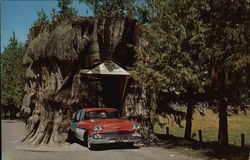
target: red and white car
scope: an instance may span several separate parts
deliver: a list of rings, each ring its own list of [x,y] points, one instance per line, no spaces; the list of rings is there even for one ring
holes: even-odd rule
[[[71,121],[70,126],[70,134],[76,138],[85,142],[87,146],[90,150],[94,148],[94,145],[98,144],[119,143],[126,143],[132,146],[136,142],[140,141],[142,137],[141,130],[141,126],[139,123],[131,121],[120,119],[118,110],[113,108],[85,108],[80,110],[76,113],[75,118]]]

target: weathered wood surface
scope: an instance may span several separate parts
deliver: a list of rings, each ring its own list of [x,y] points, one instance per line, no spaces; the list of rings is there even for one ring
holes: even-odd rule
[[[110,17],[97,19],[93,18],[76,17],[78,18],[64,20],[55,24],[42,26],[30,29],[29,39],[27,42],[27,48],[23,63],[27,66],[26,79],[25,94],[21,111],[27,120],[26,125],[26,134],[23,138],[23,142],[36,144],[51,143],[63,143],[67,139],[70,121],[74,112],[78,109],[81,103],[79,101],[79,91],[81,84],[81,77],[80,70],[92,67],[106,59],[112,58],[123,67],[131,66],[134,61],[134,51],[133,46],[141,42],[140,36],[141,32],[139,25],[137,25],[136,20],[116,17]],[[119,78],[103,77],[101,83],[105,105],[116,105],[120,108],[123,104],[120,98],[120,91],[119,87],[121,82]],[[130,105],[126,99],[126,104],[131,106],[139,102],[135,101]]]

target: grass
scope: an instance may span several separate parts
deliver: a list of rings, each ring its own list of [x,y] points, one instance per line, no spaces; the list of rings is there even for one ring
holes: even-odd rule
[[[192,157],[196,157],[204,159],[215,160],[213,159],[233,160],[249,160],[249,148],[245,147],[241,147],[230,145],[226,147],[220,146],[215,142],[202,142],[202,143],[195,140],[192,140],[188,141],[182,138],[173,136],[158,135],[158,137],[161,141],[158,145],[167,149],[168,149],[182,153]]]
[[[218,131],[218,115],[212,111],[206,108],[205,112],[205,116],[201,116],[198,112],[195,112],[193,118],[192,137],[195,141],[199,139],[198,134],[198,130],[202,130],[203,140],[204,142],[208,142],[217,141]],[[233,115],[228,117],[228,124],[229,144],[239,146],[241,145],[241,133],[245,134],[245,143],[246,145],[250,145],[250,110],[249,110],[246,115],[242,113],[241,113],[237,115]],[[160,120],[164,125],[155,124],[154,129],[155,133],[161,134],[165,134],[166,133],[166,129],[164,129],[168,126],[171,134],[178,137],[183,137],[185,129],[184,127],[181,128],[175,124],[174,123],[171,119],[165,119],[161,117]],[[185,111],[185,107],[180,107],[179,110]],[[183,121],[181,126],[185,126],[185,121]]]
[[[185,126],[185,121],[182,122],[182,127],[177,126],[173,121],[173,117],[172,119],[171,116],[163,118],[164,117],[158,116],[159,122],[154,125],[154,131],[158,136],[159,139],[161,139],[161,146],[169,149],[176,150],[190,156],[203,158],[204,159],[215,159],[238,160],[249,160],[250,138],[250,109],[245,116],[245,114],[241,113],[237,115],[233,115],[228,117],[228,122],[229,146],[225,147],[220,146],[216,143],[218,134],[218,116],[219,115],[208,109],[204,110],[205,116],[201,116],[198,112],[194,113],[193,119],[192,136],[192,140],[188,141],[182,138],[184,136]],[[241,135],[243,132],[245,135],[245,147],[240,147],[241,143]],[[202,143],[198,141],[198,130],[202,130],[203,139]],[[166,136],[166,127],[169,127],[170,136]],[[178,107],[178,110],[184,111],[187,109],[184,107]]]

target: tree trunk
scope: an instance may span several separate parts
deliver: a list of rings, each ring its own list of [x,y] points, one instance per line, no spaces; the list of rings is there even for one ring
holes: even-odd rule
[[[193,114],[194,106],[190,101],[187,106],[187,110],[186,121],[185,133],[184,138],[187,139],[191,139],[192,127],[192,122]]]
[[[11,105],[10,108],[10,119],[13,120],[15,118],[14,113],[15,115],[15,106]]]
[[[153,127],[154,129],[155,117],[157,105],[157,95],[156,91],[153,91],[151,94],[152,97],[151,98],[150,113],[151,127],[151,134],[153,134],[154,136]]]
[[[31,28],[28,43],[25,55],[23,61],[27,67],[26,76],[25,94],[23,101],[21,112],[27,121],[26,126],[27,132],[22,141],[35,144],[50,143],[62,143],[66,141],[70,121],[74,112],[81,107],[79,104],[79,90],[82,77],[81,69],[91,69],[99,63],[107,59],[113,59],[125,67],[131,65],[133,59],[134,49],[130,46],[135,46],[139,40],[137,33],[139,29],[136,24],[136,20],[116,17],[110,17],[97,19],[93,18],[76,17],[72,19],[66,19],[61,22],[56,23],[52,25],[43,25],[39,27]]]
[[[48,143],[52,144],[59,143],[64,143],[67,138],[67,132],[69,128],[69,124],[71,115],[70,110],[64,109],[60,109],[58,110],[51,108],[56,106],[40,106],[40,108],[36,108],[33,112],[34,112],[32,116],[32,117],[29,118],[28,123],[26,127],[27,129],[27,133],[23,138],[23,142],[26,142],[34,144],[44,144]]]
[[[6,110],[7,107],[5,105],[4,110],[4,118],[7,119],[7,108]]]
[[[228,145],[228,130],[227,113],[227,105],[225,101],[223,100],[219,100],[218,113],[219,111],[219,124],[218,139],[218,143],[221,145]]]
[[[151,92],[147,91],[146,87],[145,86],[136,84],[137,83],[133,81],[132,83],[128,84],[129,87],[127,93],[128,91],[124,104],[123,113],[123,117],[132,120],[139,122],[142,126],[143,133],[144,137],[144,142],[147,143],[151,141],[154,137],[154,133],[153,129],[155,117],[156,107],[156,93]]]
[[[49,144],[63,143],[67,139],[68,135],[69,124],[72,117],[73,112],[77,109],[78,99],[78,88],[80,81],[80,76],[76,74],[71,78],[65,78],[61,80],[62,72],[53,73],[53,69],[49,75],[48,68],[44,66],[40,66],[43,68],[43,72],[39,72],[43,77],[47,77],[40,85],[39,80],[35,82],[30,82],[31,84],[27,89],[29,90],[27,94],[34,92],[31,96],[27,95],[24,98],[22,108],[22,112],[24,116],[28,114],[26,126],[26,133],[22,139],[23,142],[27,142],[33,144],[44,144],[51,143]],[[63,80],[65,81],[65,85],[57,85],[59,84],[63,84]],[[39,84],[40,87],[37,91],[36,88]],[[58,92],[56,91],[61,90]]]

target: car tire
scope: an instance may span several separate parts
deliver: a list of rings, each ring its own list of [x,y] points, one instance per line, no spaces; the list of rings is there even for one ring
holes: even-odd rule
[[[134,142],[129,142],[128,144],[127,142],[127,147],[132,148],[134,147]]]
[[[67,139],[69,143],[73,143],[75,140],[74,134],[72,130],[70,129],[68,132],[68,138]]]
[[[95,148],[94,143],[93,145],[90,141],[90,136],[86,134],[84,137],[84,139],[86,146],[89,150],[94,150]]]

